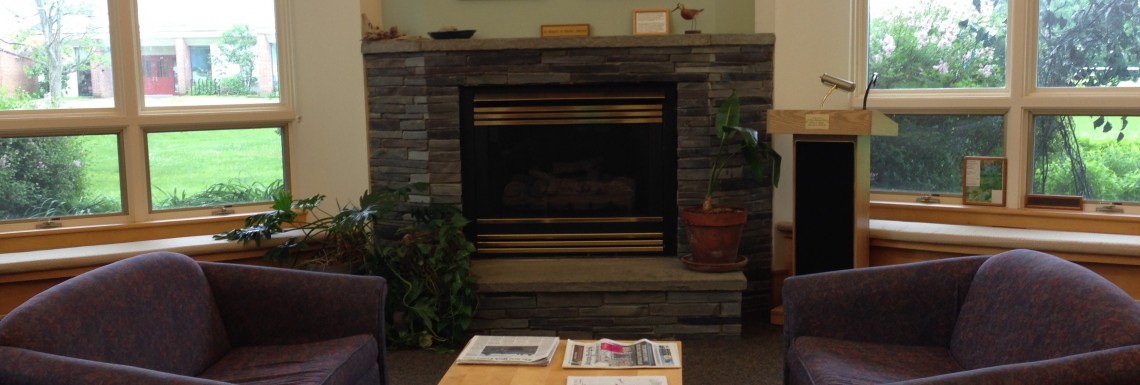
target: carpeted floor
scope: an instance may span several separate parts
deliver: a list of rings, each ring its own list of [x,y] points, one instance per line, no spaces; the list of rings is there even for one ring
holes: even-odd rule
[[[746,319],[742,339],[684,340],[682,360],[684,385],[690,385],[775,385],[782,384],[783,353],[782,348],[782,328],[763,322],[753,322]],[[392,385],[436,385],[459,352],[442,353],[414,350],[401,350],[388,352],[389,379]]]

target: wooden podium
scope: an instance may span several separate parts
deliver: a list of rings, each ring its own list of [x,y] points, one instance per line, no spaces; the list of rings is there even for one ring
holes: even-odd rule
[[[771,134],[793,134],[794,255],[789,262],[789,275],[800,275],[869,266],[869,228],[870,135],[897,136],[899,126],[884,114],[869,110],[769,110],[767,114],[767,132]]]

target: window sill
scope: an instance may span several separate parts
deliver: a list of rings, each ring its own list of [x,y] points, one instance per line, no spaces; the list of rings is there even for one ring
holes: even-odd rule
[[[981,226],[1003,228],[1046,230],[1099,234],[1140,235],[1140,215],[1037,209],[1015,209],[1011,208],[901,202],[871,201],[870,219],[937,224]]]
[[[876,243],[891,242],[902,242],[941,245],[961,245],[975,247],[1002,249],[1032,249],[1049,252],[1130,257],[1140,257],[1140,235],[1105,234],[1084,232],[1006,228],[972,225],[959,225],[932,223],[923,223],[883,220],[870,220],[870,236]],[[1140,265],[1140,259],[1130,258],[1125,264]]]
[[[144,253],[156,251],[170,251],[185,254],[200,260],[221,261],[260,257],[266,247],[281,243],[292,236],[300,236],[301,232],[296,230],[278,235],[272,239],[262,242],[260,247],[251,243],[245,245],[234,242],[213,240],[211,235],[205,235],[158,239],[98,245],[71,247],[0,254],[0,282],[10,282],[16,279],[12,276],[38,272],[60,272],[61,276],[68,276],[70,270],[92,268]]]

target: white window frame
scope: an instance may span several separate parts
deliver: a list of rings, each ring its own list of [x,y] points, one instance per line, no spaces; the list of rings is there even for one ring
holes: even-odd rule
[[[215,207],[157,211],[151,211],[145,140],[147,132],[175,129],[192,130],[203,129],[280,127],[287,132],[295,121],[293,50],[289,7],[286,0],[274,0],[278,74],[280,81],[278,103],[173,107],[146,107],[140,82],[142,71],[136,0],[105,0],[108,4],[109,24],[115,108],[0,111],[0,135],[15,136],[34,136],[95,133],[118,133],[123,146],[120,154],[121,174],[126,198],[123,202],[124,213],[65,218],[61,223],[66,227],[149,223],[179,219],[210,218]],[[34,230],[41,219],[0,223],[0,232]],[[270,204],[250,204],[234,206],[236,213],[250,213],[265,210]],[[289,158],[286,150],[284,169],[287,186],[290,179]],[[287,135],[283,135],[283,144],[288,149]]]
[[[1009,14],[1006,37],[1006,84],[1004,88],[917,90],[871,90],[866,106],[888,114],[1001,114],[1005,116],[1005,156],[1007,160],[1007,196],[1005,208],[1024,209],[1024,197],[1028,191],[1032,158],[1031,135],[1034,115],[1057,114],[1096,115],[1140,115],[1140,90],[1133,88],[1037,88],[1035,82],[1037,37],[1038,0],[1007,0]],[[857,84],[867,84],[867,46],[868,0],[855,0],[852,41],[853,53],[853,76]],[[888,202],[912,202],[921,194],[872,192],[870,200]],[[859,92],[851,98],[851,108],[862,108],[863,94]],[[961,196],[941,196],[942,204],[961,204]],[[1125,213],[1140,214],[1140,204],[1124,204]],[[1084,212],[1093,211],[1103,203],[1085,201]]]

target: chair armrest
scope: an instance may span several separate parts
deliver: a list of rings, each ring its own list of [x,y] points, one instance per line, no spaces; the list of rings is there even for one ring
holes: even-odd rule
[[[374,335],[381,349],[381,359],[384,359],[384,304],[386,293],[386,282],[382,277],[324,273],[278,268],[221,263],[199,262],[209,282],[231,343],[236,346],[287,344],[305,343],[362,334]]]
[[[854,269],[789,277],[784,282],[783,291],[785,352],[795,337],[806,335],[851,340],[908,345],[947,346],[963,299],[978,268],[988,257],[960,257],[898,265]]]
[[[960,384],[983,385],[1032,384],[1035,385],[1080,385],[1089,384],[1112,385],[1134,385],[1140,377],[1140,346],[1123,347],[1046,360],[984,368],[897,383],[897,385],[956,385]]]
[[[0,347],[0,378],[5,385],[85,385],[89,384],[124,385],[225,385],[226,383],[210,380],[172,374],[141,368],[80,359],[55,355],[18,348],[8,347]]]

